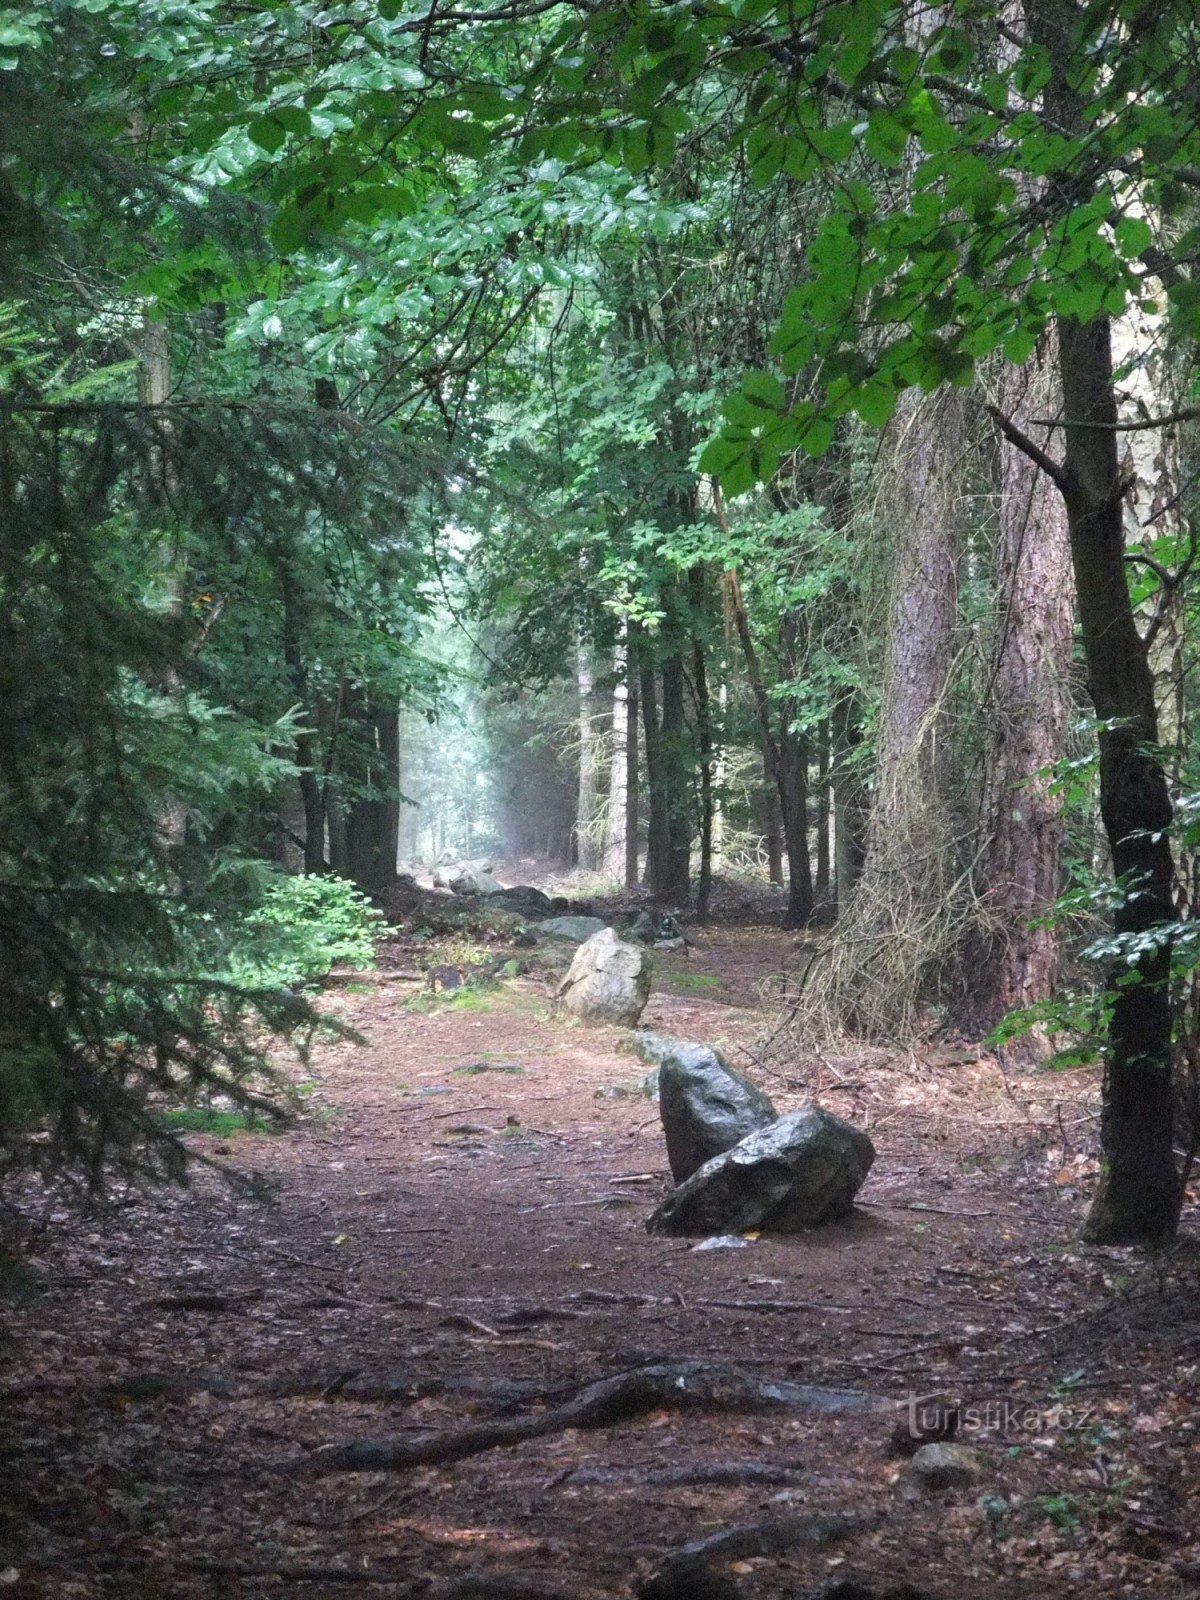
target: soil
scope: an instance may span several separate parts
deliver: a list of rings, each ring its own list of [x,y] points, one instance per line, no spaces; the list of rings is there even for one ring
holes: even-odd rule
[[[1091,1073],[1007,1075],[992,1057],[949,1047],[795,1057],[777,1027],[773,994],[796,953],[793,937],[768,926],[727,926],[694,933],[694,949],[661,952],[644,1027],[719,1044],[787,1110],[812,1099],[868,1130],[879,1154],[852,1219],[796,1238],[748,1238],[729,1250],[648,1237],[644,1220],[670,1183],[656,1108],[640,1091],[645,1070],[621,1030],[568,1026],[553,1015],[548,973],[431,995],[404,973],[465,963],[463,940],[396,938],[378,971],[330,988],[323,1003],[365,1038],[324,1043],[301,1075],[304,1113],[286,1134],[188,1135],[193,1150],[272,1184],[267,1205],[201,1168],[189,1191],[130,1196],[90,1217],[53,1202],[26,1209],[24,1248],[42,1292],[3,1316],[4,1451],[0,1503],[0,1591],[23,1597],[409,1594],[432,1580],[471,1576],[482,1593],[630,1596],[677,1546],[743,1521],[807,1513],[851,1516],[840,1536],[722,1564],[745,1597],[808,1596],[839,1577],[877,1588],[906,1581],[935,1597],[1200,1596],[1200,1264],[1193,1198],[1180,1244],[1160,1257],[1080,1247],[1077,1232],[1095,1170],[1097,1086]],[[304,1469],[317,1448],[362,1439],[402,1439],[553,1406],[590,1381],[650,1362],[731,1362],[749,1376],[859,1391],[895,1402],[896,1414],[654,1409],[610,1426],[540,1437],[436,1467],[312,1477]],[[916,1492],[891,1440],[910,1395],[961,1396],[960,1442],[979,1448],[983,1477],[964,1489]],[[658,1468],[779,1467],[777,1482],[662,1483]]]

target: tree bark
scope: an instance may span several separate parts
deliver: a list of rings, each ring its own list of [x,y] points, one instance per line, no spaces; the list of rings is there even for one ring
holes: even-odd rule
[[[706,608],[706,581],[702,568],[694,568],[689,574],[693,620],[693,689],[695,702],[700,784],[700,861],[696,905],[697,919],[701,925],[707,924],[711,893],[714,813],[713,782],[714,740],[705,648],[700,632],[700,624]]]
[[[685,716],[683,659],[677,651],[673,651],[662,662],[662,708],[661,737],[667,813],[667,854],[665,875],[660,891],[664,897],[685,906],[690,894],[690,859],[692,835],[690,805],[691,764]]]
[[[368,761],[366,780],[371,792],[354,800],[345,819],[346,873],[361,891],[374,897],[383,894],[395,881],[398,846],[399,816],[398,786],[399,738],[398,711],[394,706],[368,712],[364,732],[375,748]]]
[[[861,719],[857,693],[846,689],[835,698],[831,713],[831,733],[833,765],[831,779],[834,815],[834,890],[839,911],[847,905],[861,873],[865,851],[865,834],[869,805],[856,754],[862,742]]]
[[[1065,504],[1054,485],[1023,452],[1005,442],[999,456],[999,542],[998,629],[991,674],[990,725],[982,802],[984,845],[977,880],[986,908],[986,928],[968,943],[967,966],[972,982],[957,1020],[967,1032],[986,1033],[1009,1012],[1051,998],[1058,980],[1061,941],[1058,930],[1044,921],[1059,892],[1063,808],[1048,771],[1064,754],[1071,710],[1069,672],[1073,640],[1074,592]],[[1020,369],[1009,369],[1002,383],[999,405],[1017,426],[1029,433],[1033,418],[1056,415],[1061,404],[1051,352],[1043,349]],[[1035,1032],[1009,1051],[1036,1060],[1046,1054],[1045,1037]]]
[[[798,930],[808,925],[813,916],[813,886],[809,845],[808,774],[809,752],[807,738],[784,726],[779,737],[779,793],[784,842],[788,863],[788,905],[784,926]]]
[[[871,1038],[901,1038],[919,1024],[922,1007],[960,955],[955,923],[963,911],[950,897],[958,872],[954,851],[953,820],[947,797],[946,705],[956,630],[965,408],[963,393],[957,389],[926,398],[913,389],[902,394],[891,433],[894,457],[879,497],[888,510],[893,558],[885,661],[876,746],[874,785],[862,869],[849,904],[840,883],[838,940],[809,982],[805,1027],[850,1030]]]
[[[628,701],[629,688],[628,653],[626,646],[622,644],[614,651],[610,757],[604,862],[606,872],[619,879],[624,877],[627,832],[628,790],[628,769],[627,742],[629,734]]]
[[[325,848],[325,797],[317,773],[318,748],[315,735],[311,730],[297,734],[296,747],[299,786],[304,816],[304,873],[318,876],[326,871]],[[301,653],[295,588],[290,569],[288,552],[281,550],[277,555],[283,618],[282,648],[292,692],[296,696],[302,711],[302,720],[307,727],[312,720],[308,694],[308,679]]]
[[[830,817],[829,794],[830,732],[828,719],[824,719],[818,728],[817,743],[816,849],[815,874],[813,887],[814,901],[828,901],[830,889]]]
[[[1065,499],[1089,689],[1099,720],[1101,813],[1117,879],[1127,890],[1114,918],[1116,934],[1137,936],[1175,923],[1172,852],[1167,832],[1173,812],[1166,777],[1155,752],[1158,731],[1154,673],[1134,613],[1128,585],[1110,322],[1104,317],[1084,325],[1069,317],[1057,320],[1065,421],[1099,426],[1064,426],[1064,455],[1055,475]],[[1103,1087],[1101,1180],[1085,1226],[1085,1238],[1094,1243],[1148,1243],[1174,1237],[1183,1196],[1173,1150],[1172,1011],[1169,988],[1170,944],[1162,935],[1150,939],[1134,970],[1122,962],[1109,977],[1111,1020]],[[1030,35],[1047,49],[1051,68],[1044,99],[1047,115],[1072,132],[1085,126],[1085,109],[1072,80],[1075,32],[1083,14],[1078,0],[1028,0]],[[1077,184],[1080,202],[1091,193],[1090,181]]]
[[[645,882],[655,894],[662,892],[666,881],[669,846],[667,796],[657,697],[657,676],[652,663],[644,653],[639,665],[641,706],[645,741],[649,818],[645,873]]]
[[[579,868],[593,872],[601,865],[602,853],[596,831],[599,798],[598,745],[595,726],[595,680],[590,644],[581,633],[577,639],[576,652],[576,672],[578,703],[578,796],[576,826],[576,858]]]
[[[624,885],[627,890],[637,889],[639,873],[639,813],[640,789],[638,722],[639,712],[638,681],[632,628],[628,634],[626,662],[627,679],[625,752],[626,768],[625,788],[626,798],[624,853]]]

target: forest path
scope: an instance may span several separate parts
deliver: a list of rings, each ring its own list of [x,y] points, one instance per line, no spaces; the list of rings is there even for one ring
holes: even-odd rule
[[[54,1211],[32,1244],[50,1287],[7,1321],[1,1582],[18,1597],[407,1594],[416,1574],[503,1576],[533,1584],[491,1593],[626,1596],[672,1547],[728,1524],[785,1512],[847,1513],[865,1520],[848,1539],[737,1563],[746,1597],[804,1596],[843,1573],[877,1585],[906,1580],[953,1599],[1045,1595],[1049,1569],[1057,1595],[1196,1593],[1186,1568],[1200,1519],[1196,1455],[1200,1288],[1194,1254],[1138,1270],[1123,1252],[1080,1252],[1074,1242],[1091,1165],[1094,1084],[1077,1074],[1007,1080],[990,1060],[879,1051],[791,1066],[761,1040],[769,1016],[759,986],[794,957],[791,939],[774,929],[725,929],[662,959],[645,1025],[727,1046],[787,1110],[812,1096],[871,1130],[879,1158],[852,1220],[808,1235],[713,1252],[645,1235],[644,1219],[669,1182],[656,1108],[637,1092],[645,1070],[620,1030],[564,1026],[536,978],[415,1007],[384,973],[329,998],[368,1042],[323,1044],[313,1062],[308,1115],[287,1135],[192,1136],[194,1147],[277,1185],[267,1210],[203,1175],[190,1193],[141,1200],[89,1221]],[[562,1432],[439,1467],[305,1479],[296,1470],[317,1447],[464,1426],[504,1411],[527,1416],[532,1391],[553,1406],[591,1380],[654,1361],[730,1361],[750,1375],[891,1397],[951,1388],[979,1407],[1008,1402],[1030,1418],[971,1438],[984,1451],[985,1478],[971,1489],[908,1500],[899,1494],[889,1415],[652,1410],[607,1428]],[[777,1470],[774,1483],[662,1483],[651,1473],[748,1463]],[[1037,1424],[1059,1402],[1081,1426]]]

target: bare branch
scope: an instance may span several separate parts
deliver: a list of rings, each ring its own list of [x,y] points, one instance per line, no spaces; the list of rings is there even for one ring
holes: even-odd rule
[[[1062,465],[1056,461],[1021,430],[996,406],[988,405],[987,410],[1006,439],[1023,453],[1051,478],[1062,492],[1066,495],[1068,484],[1067,475]]]

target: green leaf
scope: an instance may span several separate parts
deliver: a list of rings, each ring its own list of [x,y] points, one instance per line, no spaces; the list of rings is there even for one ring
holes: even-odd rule
[[[1152,244],[1153,236],[1150,224],[1140,217],[1126,216],[1117,223],[1114,231],[1117,244],[1122,255],[1127,259],[1136,259]]]
[[[898,397],[897,391],[891,384],[876,378],[860,388],[853,397],[853,407],[863,422],[872,427],[882,428],[890,421],[894,413]]]

